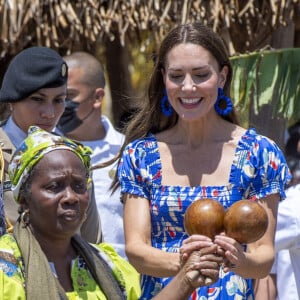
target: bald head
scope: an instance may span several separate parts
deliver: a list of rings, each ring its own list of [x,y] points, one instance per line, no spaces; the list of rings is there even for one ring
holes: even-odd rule
[[[78,51],[64,57],[64,59],[68,65],[69,69],[74,68],[78,68],[82,69],[83,73],[82,79],[82,83],[87,84],[95,88],[100,87],[105,88],[105,78],[103,70],[101,63],[97,59],[97,58],[90,54],[82,51]]]

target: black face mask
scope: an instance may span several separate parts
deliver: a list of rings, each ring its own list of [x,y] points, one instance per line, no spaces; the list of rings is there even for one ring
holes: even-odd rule
[[[67,100],[64,112],[59,121],[57,125],[57,128],[64,134],[68,133],[74,130],[80,126],[83,122],[82,120],[77,117],[77,111],[80,104],[81,103],[74,102],[70,100]]]

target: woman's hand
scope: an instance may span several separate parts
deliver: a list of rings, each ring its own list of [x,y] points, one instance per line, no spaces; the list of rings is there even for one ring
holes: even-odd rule
[[[175,300],[179,300],[188,299],[193,292],[196,288],[211,284],[217,281],[219,276],[219,270],[221,263],[222,265],[223,258],[215,254],[217,250],[218,246],[213,244],[209,241],[210,245],[209,246],[205,246],[200,250],[191,251],[193,252],[188,251],[189,255],[185,262],[179,271],[169,284],[162,289],[153,299],[158,300],[170,299]],[[208,242],[198,237],[196,239],[197,239],[202,246]],[[195,241],[195,237],[190,240]],[[194,243],[191,247],[197,245]]]
[[[223,251],[223,259],[224,257],[223,266],[222,264],[224,273],[225,272],[232,271],[236,272],[238,269],[242,267],[246,260],[246,258],[243,247],[242,245],[232,238],[229,237],[224,234],[220,234],[215,237],[214,243],[218,245]]]
[[[182,266],[187,260],[190,255],[195,251],[201,250],[202,249],[214,245],[214,244],[210,238],[206,236],[202,235],[193,235],[184,240],[182,245],[179,250],[180,256],[180,262]],[[224,254],[221,248],[217,247],[216,251],[215,249],[215,254],[220,255],[218,256],[223,256]]]
[[[198,261],[202,263],[197,265],[197,267],[190,271],[188,277],[192,281],[196,280],[197,286],[204,285],[208,285],[212,284],[215,280],[215,274],[218,276],[219,271],[219,267],[222,263],[224,254],[221,248],[214,244],[211,239],[203,235],[192,235],[184,241],[179,251],[180,253],[180,262],[181,266],[185,265],[189,266],[188,261],[192,260],[191,256],[201,257],[200,261]],[[215,272],[216,270],[210,268],[212,262],[218,264],[216,273]]]
[[[220,266],[223,262],[223,258],[216,254],[217,250],[217,245],[213,245],[205,247],[200,250],[192,252],[189,256],[186,262],[182,268],[185,273],[185,278],[194,289],[201,286],[209,285],[217,281],[219,277],[219,272]]]

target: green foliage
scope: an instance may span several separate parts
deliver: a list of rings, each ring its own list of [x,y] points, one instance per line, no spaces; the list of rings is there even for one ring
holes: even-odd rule
[[[250,110],[254,115],[258,115],[261,109],[265,105],[272,105],[272,117],[280,115],[282,117],[292,121],[300,119],[300,48],[292,48],[290,49],[285,49],[255,52],[237,56],[231,58],[231,62],[233,67],[233,79],[231,89],[231,95],[241,119],[246,123],[248,122]]]

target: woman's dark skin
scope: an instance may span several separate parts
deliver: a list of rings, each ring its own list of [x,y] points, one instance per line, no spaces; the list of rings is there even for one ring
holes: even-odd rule
[[[163,288],[159,294],[152,299],[155,300],[162,300],[166,299],[179,300],[189,299],[189,297],[196,288],[203,286],[208,285],[217,281],[219,276],[219,268],[224,258],[220,255],[216,255],[214,254],[222,251],[218,249],[217,245],[211,245],[211,246],[204,248],[199,251],[194,251],[187,257],[183,260],[184,264],[180,270],[177,274],[167,286]],[[211,279],[208,284],[207,278]]]
[[[77,254],[71,243],[71,238],[79,229],[85,218],[85,212],[87,208],[89,199],[87,188],[86,170],[83,164],[77,155],[72,152],[67,150],[59,149],[46,154],[34,167],[28,183],[25,187],[20,196],[20,204],[23,210],[29,209],[30,215],[30,227],[35,237],[39,243],[49,262],[54,263],[55,269],[60,283],[67,292],[73,290],[72,282],[70,274],[71,264],[72,260],[76,258]]]

